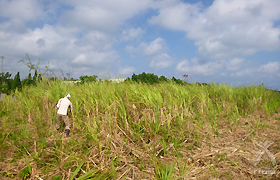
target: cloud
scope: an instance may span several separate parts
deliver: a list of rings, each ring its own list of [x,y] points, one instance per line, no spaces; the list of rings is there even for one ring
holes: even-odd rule
[[[39,55],[40,53],[45,52],[52,50],[54,50],[54,48],[57,48],[57,45],[67,43],[68,37],[58,33],[54,27],[49,25],[45,25],[42,29],[38,28],[37,28],[32,31],[31,30],[24,34],[19,35],[13,39],[18,42],[14,42],[16,45],[16,49],[20,50],[24,52],[31,52],[35,54],[35,55]],[[42,47],[43,44],[43,49]]]
[[[280,67],[280,63],[275,61],[271,62],[268,62],[265,64],[260,65],[252,67],[253,66],[248,65],[241,68],[233,71],[230,76],[233,77],[241,78],[250,79],[250,78],[254,79],[258,79],[261,81],[270,81],[273,79],[278,76],[279,78]],[[271,80],[269,80],[270,78]]]
[[[204,75],[204,76],[216,74],[222,69],[223,65],[221,62],[210,62],[202,64],[199,64],[197,59],[193,59],[191,62],[188,60],[181,61],[181,62],[177,64],[176,68],[176,72],[177,71],[190,74],[197,75]]]
[[[89,72],[89,74],[95,73],[106,74],[113,71],[116,73],[117,67],[121,64],[119,54],[114,48],[115,43],[117,42],[115,36],[120,27],[133,17],[144,12],[154,4],[153,0],[123,0],[117,1],[107,0],[101,1],[97,0],[89,1],[84,1],[64,0],[57,2],[51,2],[49,1],[43,2],[29,0],[15,1],[4,0],[0,2],[1,19],[0,24],[0,41],[5,43],[0,44],[1,50],[5,52],[5,60],[9,61],[9,65],[15,65],[19,59],[13,60],[13,57],[23,57],[27,52],[33,60],[41,59],[41,63],[46,65],[48,60],[57,69],[61,69],[65,71],[69,69],[75,69],[74,74],[77,75]],[[145,32],[141,27],[128,29],[123,31],[124,41],[132,40],[140,36]]]
[[[137,70],[133,67],[123,67],[119,69],[118,74],[122,75],[123,76],[134,74],[133,73]]]
[[[38,17],[42,17],[43,15],[43,9],[40,4],[36,1],[28,0],[21,0],[23,1],[15,0],[12,1],[8,0],[4,0],[0,1],[0,17],[3,21],[0,25],[0,31],[2,30],[1,29],[6,31],[10,33],[27,33],[26,24],[29,23],[35,22]]]
[[[37,28],[29,31],[23,34],[16,34],[4,31],[6,36],[2,36],[10,40],[5,40],[5,44],[0,44],[1,49],[6,52],[6,56],[10,55],[11,56],[23,57],[25,53],[27,53],[32,56],[33,62],[40,58],[42,64],[48,64],[45,62],[50,61],[55,70],[61,69],[64,71],[68,71],[68,69],[75,69],[72,75],[79,76],[79,73],[89,72],[89,74],[97,73],[106,74],[115,66],[119,64],[119,57],[116,51],[112,48],[113,38],[103,33],[93,31],[84,35],[83,38],[76,38],[75,34],[76,30],[75,29],[68,28],[64,30],[64,27],[57,27],[48,25],[44,25],[41,29]],[[82,66],[86,66],[88,70],[86,72]],[[2,39],[1,32],[0,34],[0,40]],[[12,65],[17,62],[13,63],[9,60]],[[18,59],[13,61],[18,61]]]
[[[140,43],[140,45],[135,47],[131,45],[126,46],[125,50],[129,53],[134,54],[139,54],[145,57],[145,59],[146,59],[150,61],[149,67],[153,68],[157,70],[166,68],[171,66],[173,62],[172,63],[172,58],[168,55],[167,50],[168,52],[168,48],[164,39],[160,37],[157,38],[150,42],[144,42]]]
[[[201,4],[190,4],[179,1],[168,1],[168,4],[159,8],[159,14],[151,18],[149,22],[152,24],[162,26],[168,29],[175,30],[184,31],[189,39],[194,40],[198,50],[199,57],[202,59],[214,60],[231,59],[237,57],[247,56],[259,51],[272,51],[280,48],[280,28],[274,27],[274,22],[280,19],[280,10],[276,10],[280,8],[280,1],[270,0],[247,0],[249,1],[237,0],[230,1],[226,0],[215,0],[211,6],[205,9]]]
[[[279,73],[280,71],[280,63],[278,62],[268,62],[267,64],[263,65],[258,69],[257,68],[257,72],[264,73],[272,74]]]
[[[155,55],[156,54],[165,50],[166,46],[165,48],[165,41],[161,38],[160,37],[156,39],[148,44],[142,43],[141,45],[143,49],[144,54],[147,56]]]
[[[121,40],[124,41],[130,41],[135,39],[139,37],[145,33],[145,32],[142,28],[138,27],[139,28],[134,29],[136,28],[132,28],[123,30],[122,35],[122,36]]]
[[[72,60],[73,66],[77,67],[88,66],[98,66],[103,65],[103,67],[105,66],[110,67],[115,60],[110,60],[114,55],[113,53],[111,54],[107,52],[94,52],[93,50],[93,52],[85,54],[79,54]]]
[[[125,47],[125,51],[130,54],[138,53],[137,52],[137,48],[136,48],[132,45],[128,45]]]
[[[249,63],[257,60],[246,60],[246,56],[259,52],[268,51],[276,51],[280,49],[280,29],[279,25],[280,15],[280,1],[272,0],[215,0],[211,6],[206,7],[201,3],[191,4],[181,0],[102,0],[82,1],[70,0],[52,1],[12,0],[1,0],[0,5],[0,48],[4,57],[4,70],[10,70],[14,74],[25,67],[16,63],[28,52],[33,62],[40,58],[42,66],[50,63],[50,67],[56,70],[61,69],[66,72],[70,71],[72,76],[91,75],[105,76],[109,73],[114,74],[120,73],[126,75],[148,66],[153,70],[158,70],[168,68],[165,72],[172,76],[174,72],[172,64],[176,62],[176,71],[196,75],[196,77],[211,78],[222,74],[226,77],[239,78],[253,78],[259,76],[266,77],[279,76],[279,62],[274,59],[270,62],[254,64]],[[181,45],[186,46],[186,51],[178,53],[176,48],[171,54],[169,43],[175,43],[171,37],[179,37],[183,33],[175,34],[179,31],[184,32],[187,42],[193,42],[197,48],[196,55],[189,51],[187,43],[183,44],[179,41],[177,47]],[[127,66],[129,60],[122,48],[136,61],[141,60],[140,66],[134,67]],[[172,32],[157,28],[162,27],[172,30]],[[182,59],[188,58],[193,59],[178,62]]]
[[[235,58],[231,60],[227,63],[227,70],[233,71],[236,70],[241,69],[242,65],[242,63],[243,65],[245,60],[240,58]]]
[[[159,37],[154,40],[150,42],[143,42],[139,44],[141,45],[134,47],[136,46],[129,45],[125,48],[127,52],[132,53],[139,53],[144,55],[145,56],[152,56],[163,53],[164,52],[167,50],[167,47],[165,43],[165,40],[160,37]]]
[[[149,21],[151,24],[155,24],[160,25],[166,28],[174,30],[186,31],[191,28],[193,21],[194,16],[198,16],[201,6],[200,4],[190,4],[182,2],[178,0],[171,1],[165,0],[167,1],[160,1],[162,2],[158,4],[158,15],[151,17]]]
[[[195,58],[190,61],[188,60],[184,60],[178,63],[176,67],[176,70],[180,72],[184,72],[189,74],[200,75],[221,75],[231,77],[259,77],[278,76],[278,75],[280,71],[280,63],[275,61],[273,62],[268,62],[265,64],[257,65],[257,64],[253,66],[249,64],[248,63],[245,59],[236,58],[229,61],[223,60],[225,61],[211,61],[206,63],[200,64],[198,59]]]
[[[64,1],[65,5],[74,7],[64,13],[61,17],[61,21],[71,26],[80,26],[81,28],[88,29],[88,28],[96,30],[110,33],[116,31],[118,27],[124,23],[127,20],[137,14],[145,10],[152,5],[152,0],[140,0],[142,1],[134,0],[120,0],[116,1],[108,0],[98,1],[100,0],[86,1],[87,0],[80,1],[76,1],[73,0],[69,1]]]
[[[173,62],[172,63],[172,59],[168,54],[162,53],[164,54],[160,54],[152,58],[152,60],[149,66],[156,69],[163,69],[171,66]]]
[[[16,20],[27,21],[36,19],[38,16],[42,15],[43,10],[39,3],[36,2],[38,1],[28,0],[12,0],[14,1],[6,0],[1,0],[0,5],[0,13],[1,11],[0,17],[9,18],[7,19]]]

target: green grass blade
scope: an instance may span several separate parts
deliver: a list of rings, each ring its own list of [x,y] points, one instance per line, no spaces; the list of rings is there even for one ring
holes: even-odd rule
[[[85,159],[76,169],[73,173],[73,174],[70,179],[71,180],[73,180],[77,174],[78,173],[85,162]]]

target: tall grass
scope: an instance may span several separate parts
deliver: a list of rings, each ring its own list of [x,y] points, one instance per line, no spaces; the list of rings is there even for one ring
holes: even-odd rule
[[[40,176],[58,178],[64,176],[73,178],[80,177],[108,179],[127,176],[130,171],[131,163],[139,170],[145,172],[147,177],[151,172],[156,178],[164,179],[180,177],[189,169],[186,165],[186,161],[180,152],[185,145],[185,140],[190,140],[189,150],[198,147],[204,136],[219,135],[220,123],[225,120],[232,125],[233,129],[238,125],[239,118],[258,111],[263,112],[268,116],[272,115],[280,105],[279,98],[279,93],[269,90],[262,86],[240,87],[236,88],[222,84],[200,85],[196,84],[178,85],[171,83],[165,83],[154,85],[131,83],[118,83],[102,82],[79,84],[66,84],[61,81],[48,81],[44,80],[37,85],[25,88],[20,92],[16,91],[13,95],[17,97],[16,101],[9,95],[0,105],[0,117],[1,121],[0,132],[0,149],[3,155],[0,161],[6,161],[12,158],[11,162],[16,162],[28,155],[29,160],[33,168],[41,172]],[[72,137],[65,140],[64,135],[56,132],[55,125],[56,110],[55,106],[59,98],[63,97],[66,93],[70,93],[74,109],[72,113],[73,126],[71,130]],[[175,159],[170,163],[162,162],[153,163],[153,159],[168,157]],[[208,135],[201,134],[202,129],[208,126]],[[144,171],[153,167],[154,172]],[[184,163],[184,168],[178,165]],[[85,161],[90,162],[86,165]]]

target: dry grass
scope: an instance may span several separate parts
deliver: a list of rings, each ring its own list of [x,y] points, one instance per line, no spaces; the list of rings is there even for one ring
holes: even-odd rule
[[[280,112],[279,105],[273,98],[279,98],[279,94],[273,94],[268,90],[258,87],[250,89],[237,89],[219,86],[203,87],[195,86],[185,87],[169,84],[155,87],[151,86],[133,84],[129,85],[104,84],[84,85],[77,87],[60,83],[47,85],[43,83],[36,87],[32,87],[20,93],[16,93],[18,100],[6,99],[1,105],[1,159],[0,165],[1,179],[22,179],[19,174],[28,166],[27,159],[33,169],[25,179],[76,179],[80,178],[87,179],[87,175],[93,179],[237,179],[279,179],[280,148],[279,143]],[[60,91],[70,92],[75,111],[72,117],[73,125],[70,138],[66,138],[64,133],[57,133],[55,127],[55,114],[54,105],[61,95]],[[274,143],[267,149],[275,156],[277,164],[274,168],[266,152],[257,166],[253,165],[261,148],[256,144],[264,140],[267,140]],[[277,173],[271,175],[256,175],[254,169],[271,169]],[[268,106],[269,101],[274,106]]]

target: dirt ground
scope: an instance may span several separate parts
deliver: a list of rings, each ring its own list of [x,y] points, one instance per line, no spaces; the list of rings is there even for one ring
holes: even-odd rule
[[[247,117],[239,118],[239,125],[236,129],[230,130],[233,125],[228,123],[221,124],[219,125],[225,128],[219,129],[219,137],[215,136],[210,140],[204,140],[198,150],[194,151],[195,155],[190,157],[193,162],[197,162],[186,177],[186,179],[280,179],[280,140],[279,136],[280,130],[280,113],[276,114],[269,118],[267,118],[263,115],[257,113]],[[268,155],[267,151],[273,155],[272,158]],[[256,124],[256,119],[259,119],[259,125]],[[259,163],[255,163],[260,155]],[[275,164],[271,163],[275,157]],[[204,165],[208,163],[208,167]],[[260,127],[257,130],[256,126]]]

